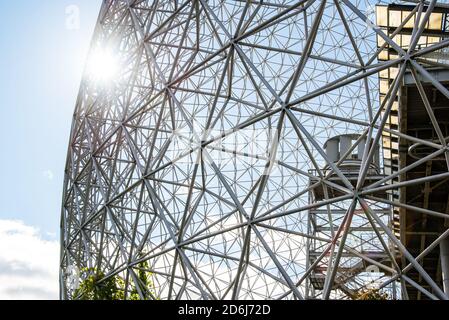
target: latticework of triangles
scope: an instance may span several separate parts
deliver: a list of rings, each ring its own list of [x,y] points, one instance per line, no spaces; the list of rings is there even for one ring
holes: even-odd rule
[[[391,231],[390,211],[393,201],[373,197],[378,191],[398,189],[393,172],[378,183],[367,183],[368,168],[374,157],[384,130],[407,141],[420,142],[448,156],[447,140],[428,142],[385,127],[385,123],[405,72],[416,72],[448,97],[449,91],[424,69],[421,58],[448,45],[447,39],[422,49],[413,43],[405,50],[367,18],[367,13],[375,3],[367,0],[278,0],[266,1],[202,0],[104,0],[91,49],[106,48],[115,53],[119,66],[119,74],[109,84],[97,83],[86,75],[83,79],[75,111],[67,161],[61,225],[61,298],[76,299],[66,281],[66,271],[72,267],[101,269],[107,278],[119,274],[126,282],[126,294],[139,286],[137,274],[141,262],[146,261],[154,288],[151,296],[138,289],[141,299],[273,299],[348,298],[348,293],[372,287],[394,290],[391,285],[411,281],[405,274],[411,269],[419,271],[432,289],[420,288],[433,298],[445,299],[444,293],[419,264],[419,257],[412,256]],[[327,157],[323,146],[328,139],[347,134],[365,137],[369,142],[355,183]],[[311,239],[325,254],[312,260],[323,269],[326,279],[323,289],[310,296],[310,276],[315,269],[310,263]],[[400,69],[389,97],[382,106],[379,97],[379,73],[393,66]],[[378,267],[378,277],[361,273],[349,280],[345,290],[337,284],[342,281],[342,269],[362,263]],[[319,233],[311,233],[310,211],[320,209],[324,212],[341,211],[331,222],[327,213],[322,216],[329,228]],[[396,60],[378,61],[377,36],[398,54]],[[317,201],[311,198],[312,180],[321,188],[336,188],[340,191]],[[438,176],[407,182],[419,184],[447,179],[447,170]],[[399,254],[411,263],[405,271],[395,262]],[[418,40],[423,31],[424,22],[415,24],[412,33]],[[366,254],[367,246],[384,257],[376,260]],[[429,18],[422,9],[424,2],[414,4],[424,20]],[[330,178],[336,176],[343,182],[337,186]],[[446,213],[426,212],[443,219]],[[372,230],[364,235],[360,232],[369,226]],[[357,148],[362,138],[351,147]]]

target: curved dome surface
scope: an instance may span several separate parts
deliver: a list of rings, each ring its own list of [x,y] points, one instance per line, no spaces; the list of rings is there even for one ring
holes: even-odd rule
[[[441,40],[423,45],[418,41],[426,25],[418,22],[407,25],[411,38],[407,45],[398,42],[393,30],[377,27],[375,2],[360,0],[298,0],[246,1],[222,0],[148,1],[105,0],[102,6],[75,110],[67,160],[62,215],[61,296],[65,299],[77,299],[76,291],[67,281],[67,270],[100,270],[104,278],[120,277],[125,298],[134,291],[143,299],[268,299],[349,298],[369,287],[382,288],[392,296],[400,295],[403,279],[396,261],[399,254],[410,260],[411,269],[426,272],[401,243],[392,227],[394,208],[402,204],[391,195],[399,188],[397,171],[387,170],[385,140],[391,138],[425,144],[441,162],[441,154],[447,154],[447,140],[422,140],[394,129],[392,123],[397,115],[397,97],[404,77],[432,77],[422,65],[428,54],[442,49]],[[425,22],[431,18],[420,4],[413,4],[408,12],[411,22],[418,13]],[[347,141],[340,138],[337,153],[325,148],[325,142],[334,137],[353,137]],[[358,158],[357,167],[347,171],[341,164],[349,157]],[[141,282],[140,272],[150,273],[151,289]],[[442,299],[442,290],[434,289],[432,295]],[[381,57],[387,48],[392,55],[387,59]],[[379,172],[371,170],[373,162],[378,162]],[[386,83],[382,82],[387,72],[393,74]],[[447,164],[439,178],[447,178]],[[447,95],[447,89],[441,85],[438,89]]]

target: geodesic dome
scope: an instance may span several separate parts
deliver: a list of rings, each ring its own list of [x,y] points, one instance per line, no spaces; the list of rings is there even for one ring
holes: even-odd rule
[[[396,261],[399,254],[409,259],[412,268],[425,273],[415,258],[408,253],[392,229],[393,207],[401,204],[391,200],[389,192],[398,189],[393,182],[398,172],[384,172],[382,141],[385,134],[416,142],[417,138],[407,136],[389,125],[402,77],[411,70],[427,77],[421,61],[430,52],[441,50],[447,42],[417,46],[424,25],[418,21],[412,25],[410,45],[405,47],[390,33],[376,26],[375,2],[362,0],[298,0],[248,1],[221,0],[149,1],[104,0],[75,111],[67,161],[62,215],[61,296],[65,299],[76,299],[73,288],[66,280],[66,270],[101,270],[105,277],[122,277],[125,295],[136,289],[142,299],[272,299],[347,298],[368,288],[383,288],[393,295],[400,294],[400,281],[406,281]],[[354,137],[336,157],[332,160],[324,145],[329,139],[347,135]],[[341,166],[362,144],[366,145],[359,155],[357,172],[344,170]],[[396,73],[389,83],[389,92],[381,98],[380,79],[384,73],[394,69]],[[152,291],[148,295],[137,275],[143,269],[151,274]],[[427,12],[419,2],[409,14],[429,20]],[[447,153],[447,141],[421,141],[423,143]],[[396,54],[389,59],[378,59],[385,47]],[[377,156],[376,180],[371,179],[370,167]],[[442,291],[434,288],[436,297],[442,298]]]

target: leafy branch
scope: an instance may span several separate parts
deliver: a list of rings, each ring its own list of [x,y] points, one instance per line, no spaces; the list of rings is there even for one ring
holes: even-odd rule
[[[125,291],[126,281],[121,277],[117,275],[106,277],[103,271],[93,268],[85,268],[81,270],[81,276],[82,280],[78,288],[74,292],[73,297],[78,300],[125,300]],[[129,281],[132,287],[132,289],[126,297],[126,300],[141,300],[141,297],[137,288],[137,285],[145,299],[157,299],[155,292],[155,288],[152,279],[153,274],[148,271],[149,267],[147,261],[138,264],[137,268],[137,279],[139,283],[137,284],[130,280]]]

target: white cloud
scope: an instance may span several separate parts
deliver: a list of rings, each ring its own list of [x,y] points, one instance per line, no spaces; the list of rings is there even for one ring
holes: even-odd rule
[[[58,271],[59,259],[59,246],[57,241],[47,241],[42,239],[38,229],[34,227],[25,225],[23,222],[11,220],[0,220],[0,300],[25,300],[34,299],[38,300],[59,299]]]
[[[46,236],[51,239],[56,239],[57,235],[57,233],[53,232],[46,232]]]

